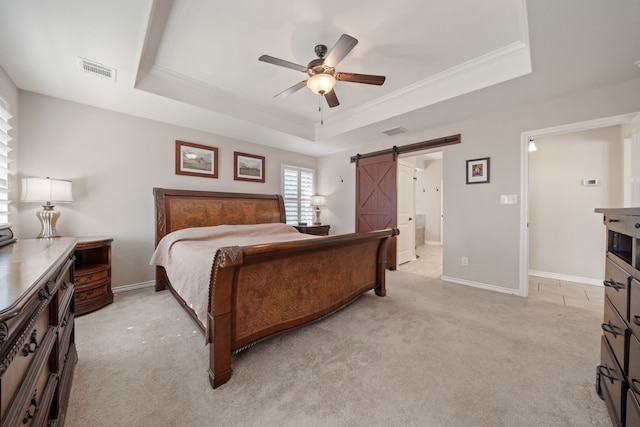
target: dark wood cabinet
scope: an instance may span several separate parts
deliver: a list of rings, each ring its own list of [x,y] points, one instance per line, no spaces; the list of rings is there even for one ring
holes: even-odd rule
[[[640,415],[639,405],[640,395],[640,208],[623,208],[619,209],[596,209],[596,212],[604,214],[607,236],[605,275],[604,285],[605,289],[605,298],[601,345],[601,361],[596,372],[596,387],[599,394],[606,403],[613,424],[618,427],[639,425]]]
[[[46,239],[24,239],[0,249],[0,370],[0,422],[2,426],[63,426],[77,357],[74,334],[73,275],[75,238],[50,238]]]
[[[84,237],[78,239],[75,251],[75,265],[74,282],[75,288],[74,299],[76,315],[82,315],[99,309],[113,302],[113,294],[111,286],[111,243],[114,239],[107,237]]]
[[[309,226],[293,226],[302,233],[314,235],[325,236],[329,235],[330,225],[313,225]]]

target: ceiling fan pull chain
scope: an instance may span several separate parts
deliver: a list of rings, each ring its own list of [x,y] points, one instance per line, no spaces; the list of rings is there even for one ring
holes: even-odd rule
[[[323,112],[322,105],[324,93],[321,92],[319,98],[319,110],[321,118],[321,125],[323,125]]]

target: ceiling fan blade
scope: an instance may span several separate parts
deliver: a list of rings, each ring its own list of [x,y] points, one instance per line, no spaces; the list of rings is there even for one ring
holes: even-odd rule
[[[307,67],[302,65],[297,64],[277,58],[267,55],[263,55],[258,58],[260,61],[280,66],[292,69],[303,72],[307,72]]]
[[[344,73],[336,73],[335,77],[337,81],[351,82],[358,83],[374,85],[382,85],[386,78],[385,76],[371,75],[366,74]]]
[[[324,94],[324,96],[330,108],[331,108],[335,107],[339,105],[339,102],[334,90],[332,88],[332,90]]]
[[[340,61],[355,47],[358,42],[358,40],[346,34],[343,34],[336,43],[331,50],[327,55],[324,61],[324,64],[329,67],[335,68]]]
[[[275,95],[273,98],[284,98],[293,93],[306,86],[306,84],[307,80],[304,80],[289,88]]]

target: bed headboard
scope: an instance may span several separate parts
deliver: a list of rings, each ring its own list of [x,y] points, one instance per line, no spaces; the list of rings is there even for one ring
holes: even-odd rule
[[[286,217],[282,195],[273,195],[238,193],[217,192],[154,188],[153,192],[155,201],[156,221],[156,245],[168,233],[185,228],[226,224],[250,224],[286,222]]]

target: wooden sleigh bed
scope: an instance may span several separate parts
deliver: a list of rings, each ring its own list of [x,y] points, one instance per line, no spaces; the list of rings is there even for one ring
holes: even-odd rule
[[[214,389],[227,382],[232,375],[231,362],[232,354],[275,334],[304,325],[330,314],[351,302],[364,293],[373,289],[378,296],[385,296],[385,273],[387,248],[390,238],[398,234],[397,229],[318,237],[302,240],[244,246],[220,247],[211,261],[210,281],[199,286],[208,286],[206,322],[199,320],[192,308],[192,303],[184,300],[173,287],[164,268],[156,266],[156,290],[170,289],[174,295],[199,326],[209,346],[209,380]],[[156,248],[165,235],[178,230],[227,224],[285,223],[284,201],[280,195],[266,195],[180,190],[154,188],[156,219]]]

